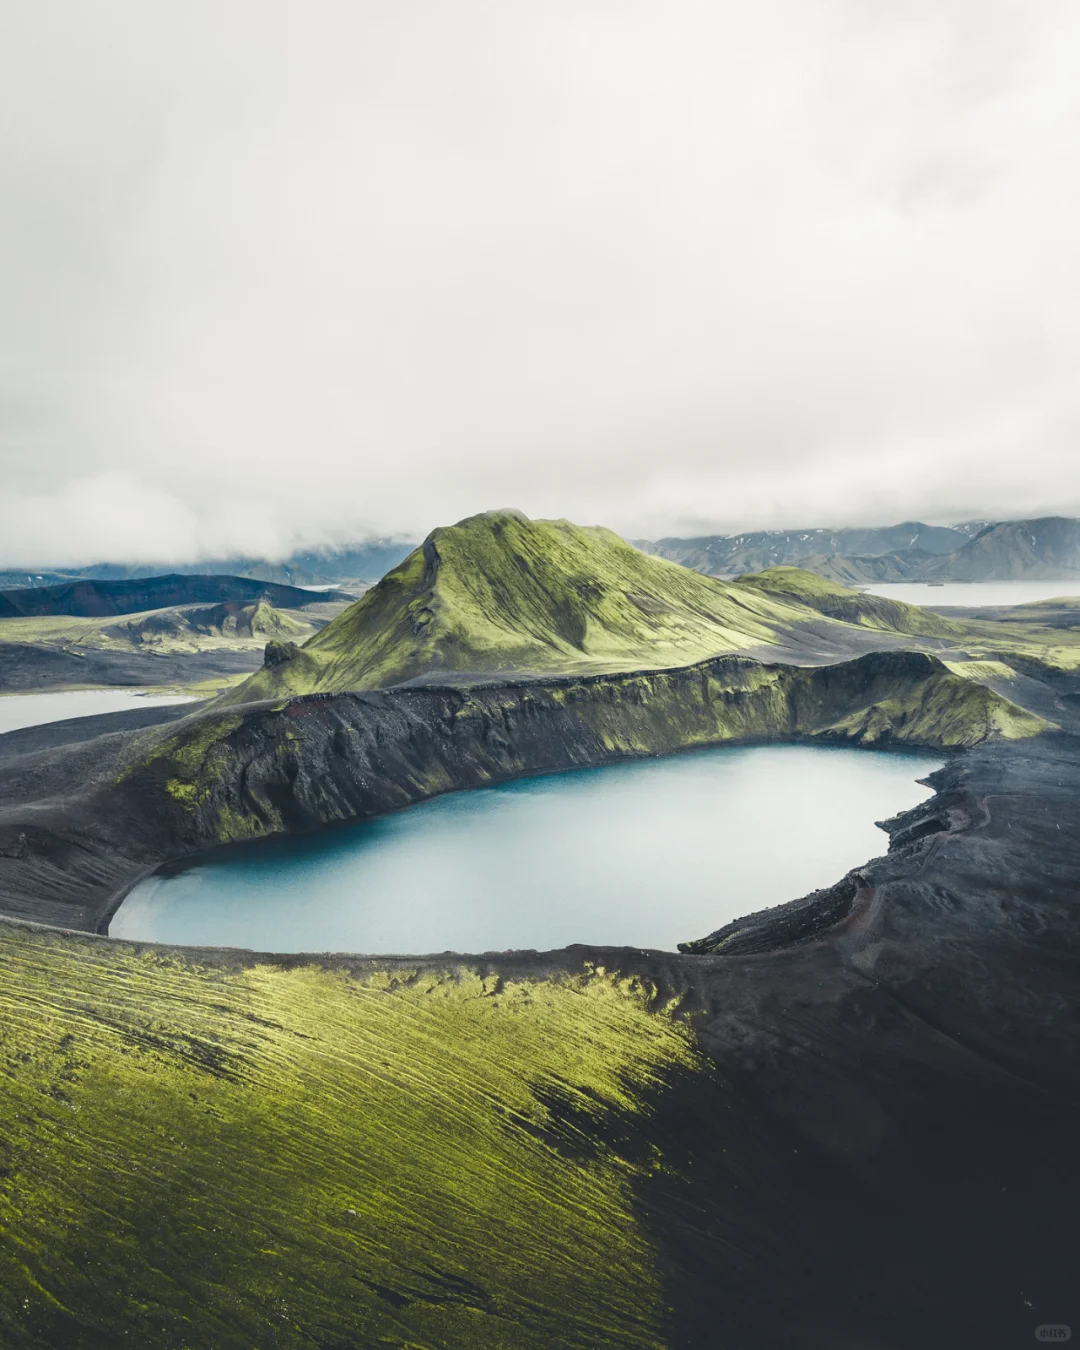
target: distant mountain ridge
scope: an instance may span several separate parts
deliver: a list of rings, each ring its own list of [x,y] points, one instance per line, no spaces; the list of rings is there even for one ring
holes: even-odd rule
[[[847,585],[934,581],[1071,580],[1080,575],[1080,522],[1069,517],[1047,517],[1012,521],[971,520],[944,527],[910,520],[889,526],[745,531],[738,534],[629,540],[642,552],[677,563],[706,575],[727,578],[781,566],[798,566]],[[351,585],[356,593],[402,563],[417,545],[404,540],[379,539],[333,549],[305,551],[281,560],[235,558],[188,564],[95,564],[73,570],[0,571],[0,590],[57,588],[78,580],[140,580],[165,574],[189,576],[227,575],[291,587]]]
[[[806,559],[837,555],[878,555],[913,549],[932,555],[950,553],[968,541],[962,530],[909,521],[893,526],[831,530],[820,528],[788,531],[772,530],[745,532],[730,536],[706,536],[684,539],[668,537],[655,541],[633,541],[645,551],[711,575],[732,576],[785,565],[803,565]]]
[[[128,564],[103,562],[72,569],[11,569],[0,571],[0,589],[35,588],[58,585],[76,579],[105,580],[133,580],[166,575],[229,575],[300,588],[361,581],[373,583],[404,559],[415,546],[415,542],[386,539],[378,539],[334,549],[304,551],[281,560],[235,557],[188,563],[154,563]]]
[[[638,542],[644,550],[713,576],[731,576],[779,565],[798,566],[847,585],[892,582],[1038,580],[1073,580],[1080,576],[1080,521],[1070,517],[1046,517],[1038,519],[967,524],[956,528],[927,526],[915,521],[881,529],[851,530],[763,531],[738,535]]]
[[[80,579],[49,586],[0,591],[0,618],[21,618],[63,615],[94,618],[136,613],[168,607],[197,604],[228,604],[251,605],[263,601],[276,608],[299,608],[333,599],[352,598],[342,593],[310,590],[234,576],[172,574],[141,579],[125,580]]]

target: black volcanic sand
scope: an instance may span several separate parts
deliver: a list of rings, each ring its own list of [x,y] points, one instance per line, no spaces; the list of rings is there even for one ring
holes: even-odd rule
[[[890,852],[818,895],[742,920],[713,937],[721,952],[679,954],[600,948],[419,961],[326,957],[322,965],[360,971],[467,966],[504,977],[558,975],[593,962],[650,980],[663,995],[681,994],[713,1070],[680,1076],[657,1101],[644,1144],[657,1147],[666,1164],[639,1188],[636,1203],[658,1249],[672,1312],[668,1345],[739,1350],[883,1350],[894,1347],[1008,1347],[1032,1344],[1036,1325],[1063,1322],[1080,1331],[1080,1069],[1078,1011],[1080,935],[1080,737],[1063,733],[964,751],[933,776],[934,798],[890,823]],[[110,787],[127,742],[123,731],[50,749],[40,728],[39,748],[5,756],[0,792],[0,903],[10,914],[92,928],[105,896],[153,863],[153,821],[139,821],[137,802],[125,803],[131,818],[102,820],[94,812],[122,801]],[[584,1158],[589,1151],[589,1113],[556,1098],[553,1104]],[[209,949],[188,953],[206,967],[254,963],[255,955]],[[89,782],[76,800],[61,797],[63,783]],[[48,822],[49,849],[37,852],[36,832]]]

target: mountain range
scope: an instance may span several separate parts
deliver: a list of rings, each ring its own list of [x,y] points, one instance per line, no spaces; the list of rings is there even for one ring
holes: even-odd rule
[[[893,526],[750,531],[737,534],[630,540],[640,550],[707,575],[728,578],[790,564],[849,585],[932,581],[1071,580],[1080,577],[1080,521],[1060,516],[1013,521],[971,521],[945,526],[910,520]],[[135,580],[168,574],[237,576],[274,584],[303,587],[343,586],[359,593],[402,562],[416,546],[416,541],[377,539],[332,549],[303,551],[281,560],[237,557],[187,564],[93,564],[78,569],[0,570],[0,590],[57,586],[77,580]]]
[[[890,527],[840,530],[766,531],[742,534],[634,541],[643,550],[713,576],[729,577],[778,565],[794,565],[848,585],[897,582],[1036,580],[1080,579],[1080,520],[1062,517],[1045,517],[1031,520],[968,523],[952,527],[931,526],[917,521]]]
[[[305,551],[280,560],[236,556],[193,563],[160,563],[132,564],[101,562],[78,568],[9,569],[0,571],[0,590],[56,586],[76,580],[112,581],[144,579],[169,574],[201,576],[226,575],[293,587],[348,585],[355,591],[373,583],[404,558],[415,546],[415,542],[377,539],[337,549]]]

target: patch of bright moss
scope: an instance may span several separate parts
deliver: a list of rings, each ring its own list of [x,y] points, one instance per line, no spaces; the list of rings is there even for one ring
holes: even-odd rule
[[[674,1075],[707,1071],[689,1031],[642,984],[605,975],[505,982],[471,972],[352,974],[313,966],[201,967],[197,957],[0,925],[0,1235],[5,1257],[0,1292],[0,1340],[5,1346],[79,1350],[131,1343],[143,1350],[292,1350],[315,1345],[644,1347],[663,1345],[664,1302],[656,1259],[633,1208],[635,1181],[664,1165],[648,1135],[653,1105]]]
[[[151,731],[140,739],[140,743],[151,747],[133,758],[120,776],[120,782],[153,765],[162,773],[166,793],[190,811],[205,801],[218,774],[228,760],[229,753],[225,740],[243,721],[242,714],[211,710],[186,717],[167,732]]]

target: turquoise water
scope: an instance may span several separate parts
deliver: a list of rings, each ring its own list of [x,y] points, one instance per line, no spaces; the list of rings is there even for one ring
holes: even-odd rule
[[[515,948],[549,949],[579,942],[669,949],[740,916],[834,883],[848,870],[886,851],[887,839],[873,824],[929,796],[917,782],[941,763],[932,757],[806,745],[714,749],[530,779],[437,798],[392,815],[298,840],[266,842],[233,849],[171,875],[151,877],[132,892],[112,920],[111,936],[188,944],[243,946],[266,951],[345,951],[375,953],[477,952]]]

